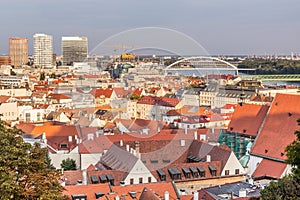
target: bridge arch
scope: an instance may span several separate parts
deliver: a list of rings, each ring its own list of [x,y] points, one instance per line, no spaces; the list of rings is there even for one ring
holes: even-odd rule
[[[204,59],[208,60],[217,61],[225,64],[231,67],[236,71],[236,75],[238,75],[238,68],[232,64],[228,62],[221,59],[215,57],[201,56],[196,56],[192,57],[187,57],[183,59],[177,61],[171,64],[164,69],[167,70],[176,65],[182,62],[198,59]]]

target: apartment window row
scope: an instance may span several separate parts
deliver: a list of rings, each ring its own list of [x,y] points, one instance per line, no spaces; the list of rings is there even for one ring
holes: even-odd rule
[[[143,183],[143,177],[139,177],[138,179],[138,183],[141,184]],[[131,178],[130,181],[130,185],[133,185],[134,183],[134,178]],[[152,182],[152,178],[150,177],[148,177],[148,183],[151,183]]]
[[[240,173],[239,169],[235,169],[235,173],[236,175],[240,174]],[[229,170],[225,170],[225,175],[229,175],[230,171]]]

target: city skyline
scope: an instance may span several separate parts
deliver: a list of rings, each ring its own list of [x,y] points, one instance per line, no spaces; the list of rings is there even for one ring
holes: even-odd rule
[[[109,37],[123,31],[141,27],[159,27],[172,29],[183,33],[191,37],[201,44],[211,55],[222,54],[289,54],[293,52],[300,53],[300,48],[297,42],[300,31],[300,23],[298,19],[297,8],[298,1],[292,0],[288,2],[274,1],[267,0],[263,2],[258,1],[244,2],[233,0],[224,2],[217,0],[208,2],[186,1],[182,7],[182,2],[172,1],[157,2],[159,1],[143,2],[134,0],[128,3],[120,1],[113,2],[85,1],[80,0],[57,2],[59,1],[43,2],[35,0],[29,0],[17,3],[15,0],[2,3],[0,15],[4,19],[9,15],[8,19],[2,22],[3,27],[7,27],[0,32],[0,55],[8,55],[9,38],[14,37],[29,38],[29,54],[33,55],[33,34],[41,32],[53,36],[54,53],[61,55],[61,47],[60,42],[62,36],[71,36],[75,35],[89,37],[89,51]],[[10,14],[13,9],[14,15]]]

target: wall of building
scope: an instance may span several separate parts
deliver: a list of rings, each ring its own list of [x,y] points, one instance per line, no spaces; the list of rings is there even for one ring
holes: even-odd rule
[[[225,176],[225,171],[228,170],[229,172],[228,176],[229,175],[238,175],[235,172],[235,170],[238,170],[239,172],[239,174],[245,174],[245,170],[244,169],[232,151],[231,154],[221,173],[221,176]]]
[[[143,163],[140,159],[138,159],[134,166],[127,176],[124,181],[125,183],[125,185],[130,185],[130,179],[133,179],[133,184],[139,184],[140,178],[142,178],[142,183],[149,183],[148,180],[149,176],[151,178],[151,182],[157,182],[156,178],[155,178]]]
[[[263,158],[257,156],[251,155],[250,154],[250,159],[248,164],[249,168],[249,175],[252,175],[253,173],[256,169],[259,164],[262,160]]]
[[[2,103],[0,106],[0,110],[1,120],[6,121],[12,121],[17,120],[18,116],[17,102],[12,102],[14,103]]]
[[[56,169],[61,169],[61,165],[62,161],[68,158],[75,160],[77,169],[80,169],[80,154],[78,153],[73,153],[67,154],[57,153],[55,154],[49,153],[49,156],[53,165]]]
[[[184,189],[185,190],[187,194],[192,194],[192,192],[194,192],[203,188],[219,185],[220,185],[233,182],[237,182],[242,181],[246,179],[246,176],[240,175],[236,176],[224,177],[219,177],[207,179],[200,180],[194,181],[185,181],[177,182],[175,183],[179,192],[180,189]]]
[[[81,162],[81,170],[87,169],[91,164],[94,165],[96,165],[99,161],[102,156],[102,153],[90,153],[88,154],[80,154],[81,160],[80,158]]]

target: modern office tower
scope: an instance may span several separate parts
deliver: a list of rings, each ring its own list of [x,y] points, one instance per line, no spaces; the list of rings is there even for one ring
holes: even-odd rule
[[[88,52],[88,42],[87,37],[80,37],[76,36],[74,37],[62,37],[62,46],[63,64],[66,65],[71,65],[75,62],[82,62],[86,61]]]
[[[51,35],[41,34],[36,34],[33,36],[34,42],[34,65],[37,66],[45,68],[48,68],[53,66],[53,39]]]
[[[11,60],[11,65],[16,66],[16,67],[19,66],[26,64],[27,64],[28,60],[28,39],[26,38],[10,38],[9,41],[9,52]]]

